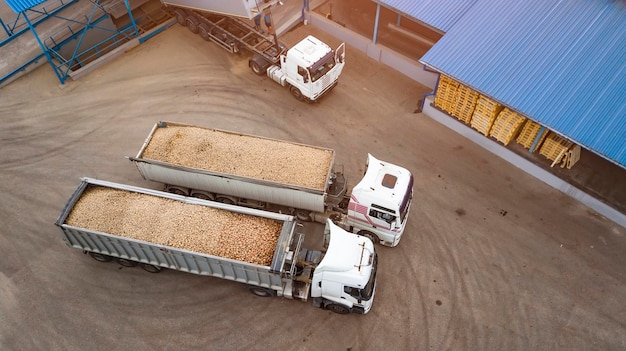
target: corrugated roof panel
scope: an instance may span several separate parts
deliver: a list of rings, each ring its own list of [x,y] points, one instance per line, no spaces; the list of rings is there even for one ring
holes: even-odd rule
[[[395,11],[403,14],[408,17],[414,18],[446,33],[478,0],[373,0],[388,8],[394,9]]]
[[[499,1],[479,0],[456,25],[429,50],[420,61],[464,83],[514,109],[583,146],[625,167],[626,165],[626,1],[598,0],[591,1],[577,0],[565,1],[551,0]]]
[[[4,0],[15,13],[19,13],[45,2],[45,0]]]

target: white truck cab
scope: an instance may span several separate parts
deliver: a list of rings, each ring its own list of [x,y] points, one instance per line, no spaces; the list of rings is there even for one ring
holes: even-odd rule
[[[345,64],[345,43],[340,44],[335,51],[330,46],[313,36],[309,35],[280,56],[280,67],[276,65],[267,68],[267,75],[275,81],[284,86],[288,85],[293,96],[299,100],[314,101],[330,90],[336,85]]]
[[[347,224],[351,232],[368,237],[374,242],[378,242],[384,245],[394,247],[399,243],[405,228],[413,194],[413,176],[407,169],[393,164],[381,161],[368,153],[367,167],[364,177],[352,190],[348,207]]]
[[[325,231],[325,235],[330,237],[327,251],[321,261],[314,270],[311,286],[311,297],[325,308],[338,313],[347,313],[352,312],[366,314],[371,308],[375,294],[377,266],[377,256],[372,241],[365,237],[351,234],[342,229],[328,219]]]

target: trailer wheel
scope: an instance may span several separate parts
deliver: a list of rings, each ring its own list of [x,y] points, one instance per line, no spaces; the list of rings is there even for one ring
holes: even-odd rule
[[[137,262],[122,258],[117,258],[116,260],[121,266],[128,267],[134,267],[138,264]]]
[[[195,16],[191,15],[186,19],[188,29],[193,33],[197,35],[199,28],[198,29],[199,21]]]
[[[261,297],[270,297],[275,295],[274,290],[269,289],[256,286],[251,286],[253,287],[249,287],[250,292],[251,292],[255,295]]]
[[[192,197],[204,200],[214,201],[214,196],[208,193],[200,191],[194,192],[196,191],[192,191],[190,195]]]
[[[202,39],[203,39],[206,41],[210,41],[211,37],[209,33],[209,29],[207,25],[203,23],[198,26],[198,32]]]
[[[300,90],[296,87],[292,85],[291,87],[290,85],[290,91],[293,96],[299,101],[303,101],[304,99],[304,97]]]
[[[350,312],[348,308],[345,306],[337,304],[330,304],[325,306],[326,309],[335,313],[342,314],[347,314]]]
[[[236,203],[233,200],[227,197],[218,197],[217,196],[216,201],[219,202],[230,205],[234,205]]]
[[[95,260],[101,262],[110,262],[113,258],[110,256],[95,252],[88,252],[89,256],[90,256]]]
[[[153,265],[144,263],[141,263],[140,266],[143,269],[148,272],[153,273],[157,273],[161,272],[162,268],[158,266]]]
[[[306,222],[311,221],[311,216],[309,211],[303,210],[296,210],[295,213],[295,215],[298,220]]]
[[[174,12],[174,15],[177,21],[180,25],[185,26],[187,25],[186,20],[187,16],[184,10],[180,9],[176,9]]]

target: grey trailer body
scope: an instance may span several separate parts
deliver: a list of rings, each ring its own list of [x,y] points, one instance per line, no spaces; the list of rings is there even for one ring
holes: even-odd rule
[[[270,289],[275,291],[281,296],[284,288],[285,266],[288,274],[290,269],[286,261],[289,247],[295,232],[296,224],[293,217],[274,213],[210,202],[152,190],[87,178],[82,178],[79,186],[66,205],[55,224],[61,229],[64,241],[71,247],[108,256],[200,275],[212,276]],[[133,239],[96,231],[85,228],[74,227],[65,223],[74,206],[86,189],[91,186],[96,186],[116,189],[175,200],[187,204],[206,206],[244,214],[272,219],[282,222],[282,227],[272,262],[269,267],[181,249]]]
[[[155,124],[136,157],[129,157],[129,160],[135,164],[144,179],[171,185],[186,187],[187,191],[202,190],[219,195],[223,194],[240,198],[264,202],[268,204],[275,204],[287,207],[317,212],[324,212],[327,207],[337,206],[342,199],[346,191],[346,182],[342,172],[333,172],[333,167],[335,152],[330,149],[249,135],[246,136],[262,139],[266,139],[328,151],[332,156],[325,182],[325,189],[321,190],[274,182],[262,179],[240,176],[203,169],[186,167],[167,162],[144,158],[143,154],[157,129],[169,126],[184,126],[217,131],[234,135],[245,135],[221,130],[168,122],[160,122]]]
[[[162,3],[166,5],[176,6],[201,11],[206,11],[224,15],[240,17],[251,19],[253,18],[266,8],[279,2],[276,0],[266,2],[263,0],[161,0]]]

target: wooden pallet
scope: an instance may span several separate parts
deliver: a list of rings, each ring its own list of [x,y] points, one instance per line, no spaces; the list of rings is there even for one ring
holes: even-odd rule
[[[541,130],[541,125],[538,124],[530,120],[526,120],[520,132],[517,137],[516,141],[527,149],[530,149],[538,134]],[[540,146],[545,138],[547,133],[545,131],[536,147]]]
[[[507,108],[504,108],[498,115],[493,124],[490,130],[489,135],[505,145],[508,145],[512,139],[516,136],[520,129],[526,118]]]
[[[567,167],[565,168],[570,169],[580,160],[581,152],[581,148],[579,145],[575,145],[570,148],[566,154],[565,159],[561,167]]]
[[[470,122],[476,106],[476,103],[480,95],[479,93],[468,87],[460,84],[457,90],[456,97],[456,102],[453,109],[452,114],[453,116],[467,124],[471,123]]]
[[[490,99],[481,95],[477,100],[473,115],[470,122],[471,127],[477,130],[484,135],[488,136],[491,127],[497,116],[502,109],[501,105]]]
[[[449,113],[451,113],[454,108],[456,101],[456,94],[459,84],[459,83],[448,77],[444,75],[441,75],[438,85],[437,92],[435,98],[435,106]]]
[[[567,140],[552,132],[549,132],[542,145],[538,152],[553,162],[551,166],[552,167],[562,161],[565,156],[567,152],[573,144],[573,143]]]

